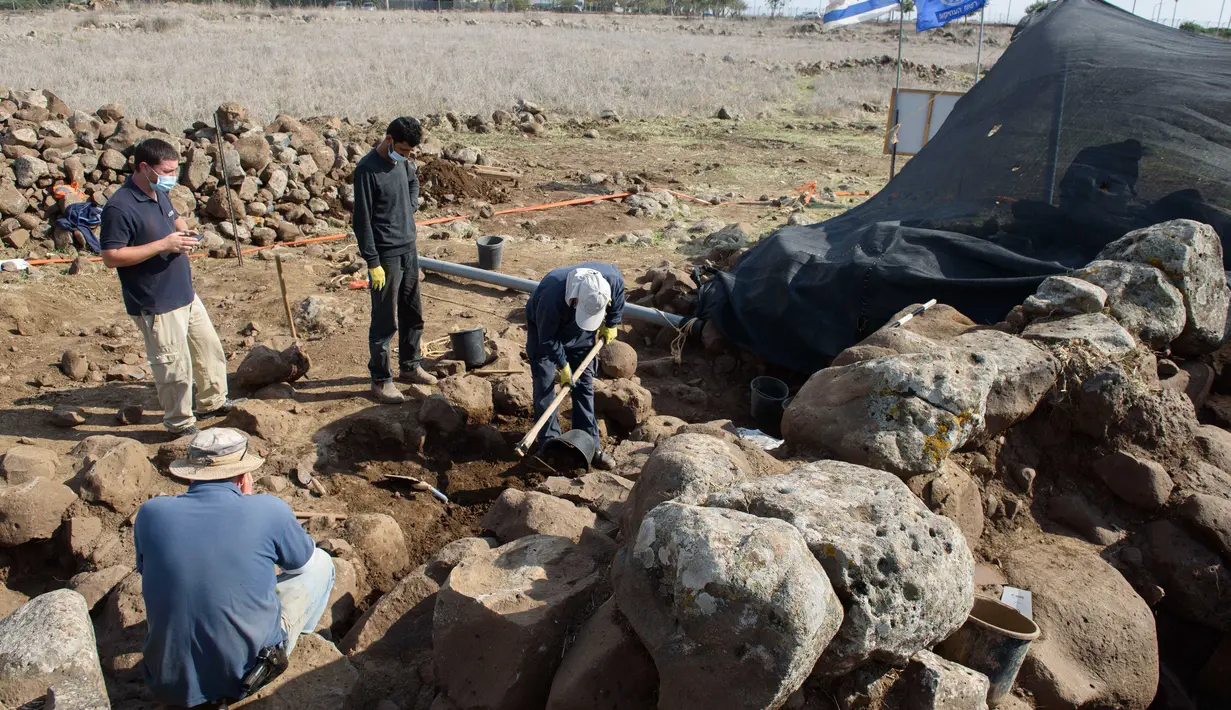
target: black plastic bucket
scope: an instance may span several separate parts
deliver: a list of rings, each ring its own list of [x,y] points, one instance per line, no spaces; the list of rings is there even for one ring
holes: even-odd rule
[[[586,431],[574,429],[566,432],[561,435],[546,442],[544,454],[562,470],[572,470],[583,469],[588,471],[596,451],[596,443],[593,436]]]
[[[759,429],[763,432],[777,438],[781,438],[781,424],[784,408],[784,403],[789,395],[789,388],[784,382],[775,378],[766,376],[760,376],[751,381],[751,414]]]
[[[976,596],[973,607],[967,620],[959,630],[936,647],[937,653],[945,658],[986,675],[989,681],[987,701],[989,708],[994,708],[1008,696],[1032,641],[1039,636],[1040,630],[1035,623],[1012,607],[990,597]]]
[[[502,262],[502,255],[505,239],[501,236],[484,236],[476,240],[479,267],[486,270],[498,270]]]
[[[487,356],[485,346],[484,328],[469,329],[448,334],[454,359],[463,361],[468,369],[480,367],[486,363]]]

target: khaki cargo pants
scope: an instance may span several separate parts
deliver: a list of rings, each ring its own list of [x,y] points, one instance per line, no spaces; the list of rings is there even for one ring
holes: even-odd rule
[[[191,304],[163,314],[132,316],[143,336],[148,358],[164,413],[164,425],[173,432],[195,424],[194,403],[196,411],[210,411],[223,406],[227,396],[227,370],[225,352],[202,302],[195,295]]]

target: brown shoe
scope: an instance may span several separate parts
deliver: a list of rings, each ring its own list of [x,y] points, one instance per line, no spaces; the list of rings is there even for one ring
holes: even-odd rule
[[[403,371],[399,376],[398,381],[409,384],[436,385],[438,381],[436,377],[427,372],[420,366],[416,366],[413,370],[407,371]]]
[[[405,395],[396,387],[392,381],[386,381],[382,383],[373,383],[371,387],[371,392],[374,398],[379,402],[385,404],[398,404],[406,401]]]

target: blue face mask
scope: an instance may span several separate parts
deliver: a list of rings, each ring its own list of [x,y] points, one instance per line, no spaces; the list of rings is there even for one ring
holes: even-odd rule
[[[157,181],[151,186],[155,189],[164,193],[168,193],[176,186],[178,181],[176,177],[172,176],[167,176],[157,175]]]
[[[401,163],[407,160],[408,158],[399,154],[391,146],[389,150],[389,155],[390,159],[397,163]]]

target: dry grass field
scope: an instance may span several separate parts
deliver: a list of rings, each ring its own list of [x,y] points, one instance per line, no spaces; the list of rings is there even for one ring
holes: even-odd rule
[[[256,116],[332,114],[359,118],[439,111],[489,112],[525,97],[562,114],[591,115],[608,108],[630,117],[709,116],[721,105],[741,115],[789,113],[819,118],[851,118],[866,104],[884,105],[893,82],[893,68],[854,67],[801,76],[798,65],[893,55],[896,51],[896,25],[873,24],[824,33],[801,33],[791,20],[707,21],[611,15],[518,14],[269,10],[195,5],[127,8],[96,12],[62,11],[0,14],[0,85],[50,88],[75,107],[94,107],[118,100],[133,114],[175,129],[207,115],[222,101],[236,100],[251,108]],[[957,24],[949,32],[908,33],[905,58],[920,65],[944,68],[942,76],[908,77],[903,85],[962,88],[969,83],[975,59],[974,27]],[[1008,28],[991,28],[982,58],[989,67],[1007,43]]]

